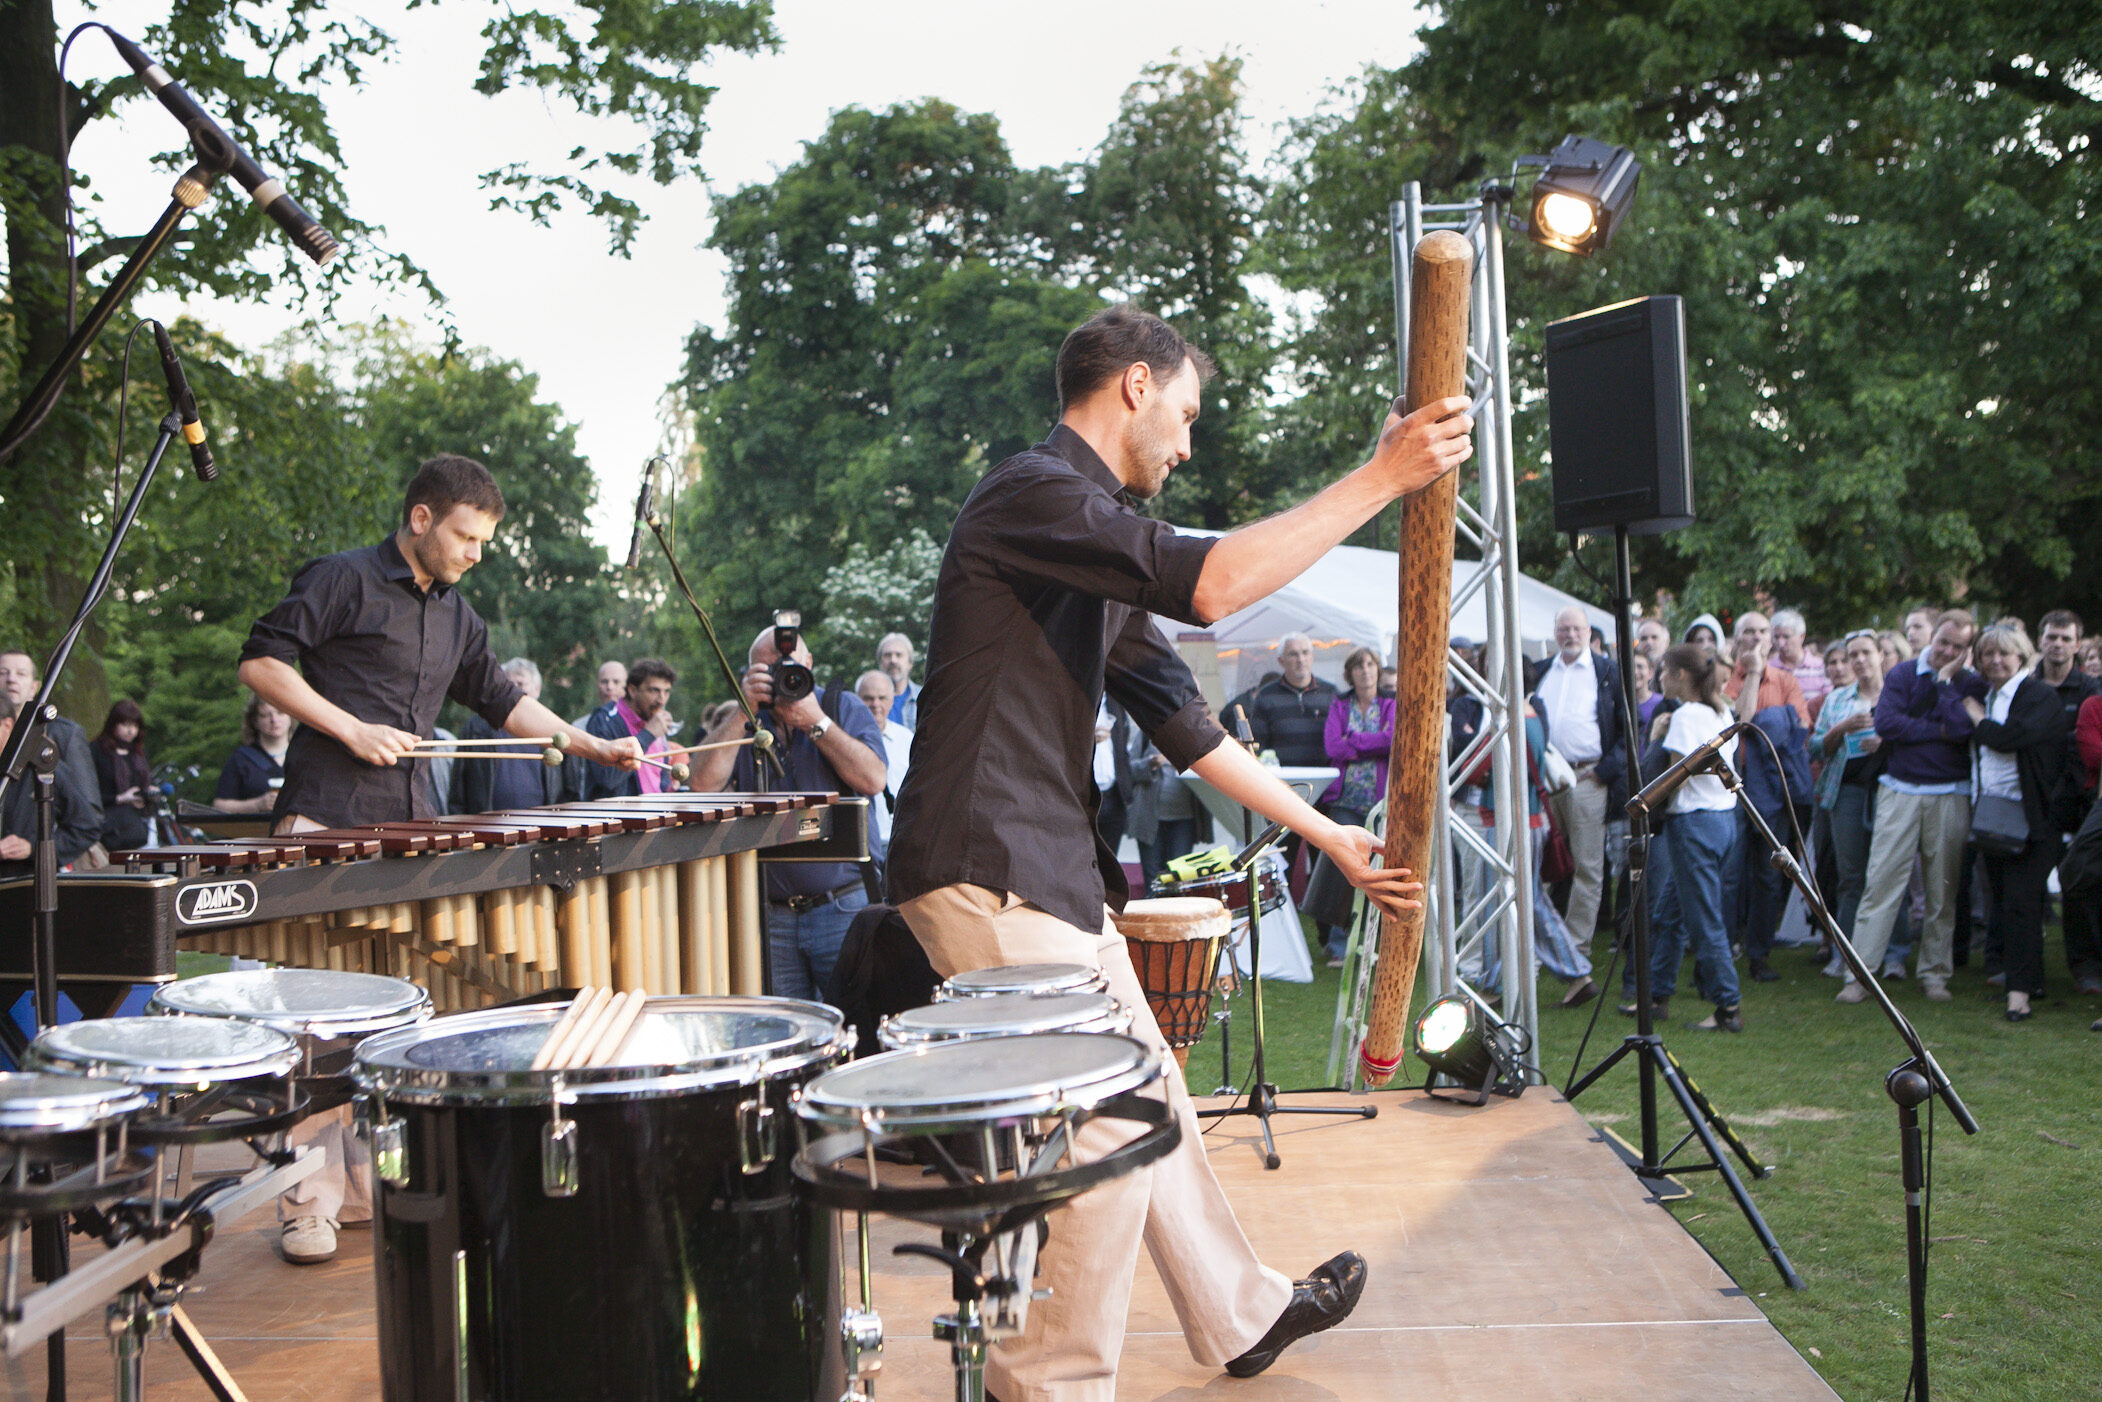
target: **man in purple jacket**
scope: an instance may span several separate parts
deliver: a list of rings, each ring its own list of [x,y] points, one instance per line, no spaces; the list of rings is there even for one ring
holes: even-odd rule
[[[1875,798],[1874,826],[1863,895],[1856,916],[1852,941],[1868,968],[1880,968],[1898,910],[1904,899],[1915,854],[1922,862],[1926,905],[1924,929],[1918,945],[1917,975],[1927,999],[1948,1001],[1956,896],[1970,820],[1970,738],[1973,726],[1962,701],[1984,696],[1984,680],[1967,666],[1975,623],[1967,610],[1952,610],[1939,615],[1929,647],[1917,660],[1902,662],[1887,674],[1873,718],[1886,760]],[[1868,995],[1850,974],[1836,1000],[1858,1004]]]

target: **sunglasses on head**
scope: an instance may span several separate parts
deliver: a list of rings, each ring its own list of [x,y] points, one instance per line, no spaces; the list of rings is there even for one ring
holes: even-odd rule
[[[1846,634],[1843,640],[1844,643],[1850,643],[1856,639],[1865,638],[1880,641],[1880,635],[1877,630],[1865,628],[1855,630]]]

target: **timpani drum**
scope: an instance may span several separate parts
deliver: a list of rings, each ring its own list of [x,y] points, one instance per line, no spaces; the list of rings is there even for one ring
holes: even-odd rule
[[[1020,1036],[1051,1032],[1128,1032],[1132,1018],[1115,999],[1104,993],[1076,993],[1068,994],[1001,994],[936,1003],[883,1019],[877,1032],[885,1050],[988,1037]]]
[[[374,1146],[381,1393],[388,1402],[570,1402],[575,1399],[801,1402],[840,1394],[836,1233],[829,1215],[792,1192],[790,1102],[800,1088],[843,1056],[849,1044],[838,1011],[786,998],[651,997],[613,1065],[555,1071],[530,1069],[565,1008],[538,1004],[464,1013],[369,1037],[357,1046],[353,1072]]]
[[[1229,911],[1216,898],[1177,896],[1130,901],[1113,919],[1126,940],[1130,958],[1160,1031],[1181,1065],[1186,1068],[1189,1049],[1201,1040],[1207,1026],[1222,944],[1233,925]]]
[[[1015,994],[1101,993],[1107,990],[1107,980],[1100,969],[1077,964],[1046,963],[998,966],[959,973],[943,982],[934,994],[937,1001]]]

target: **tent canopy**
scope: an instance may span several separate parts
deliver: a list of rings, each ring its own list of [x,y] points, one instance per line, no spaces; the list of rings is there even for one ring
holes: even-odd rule
[[[1396,654],[1398,613],[1398,558],[1396,552],[1341,545],[1331,550],[1297,579],[1256,604],[1221,620],[1208,631],[1218,644],[1221,681],[1229,696],[1247,688],[1273,667],[1277,646],[1285,635],[1300,631],[1313,638],[1316,674],[1341,687],[1342,663],[1357,646],[1372,646],[1390,665]],[[1614,629],[1612,614],[1522,574],[1518,579],[1517,610],[1521,644],[1528,657],[1543,658],[1553,650],[1554,618],[1562,609],[1577,605],[1611,641]],[[1489,631],[1484,591],[1478,590],[1456,611],[1451,632],[1480,643]],[[1478,561],[1456,560],[1452,568],[1455,598],[1478,567]],[[1171,639],[1188,636],[1188,627],[1171,620],[1159,620]],[[1185,535],[1214,535],[1218,532],[1177,527]]]

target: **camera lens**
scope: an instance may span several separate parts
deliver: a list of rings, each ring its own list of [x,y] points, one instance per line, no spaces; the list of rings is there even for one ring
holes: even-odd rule
[[[798,701],[812,694],[815,688],[814,676],[810,668],[794,661],[778,661],[771,666],[773,698],[776,703]]]

